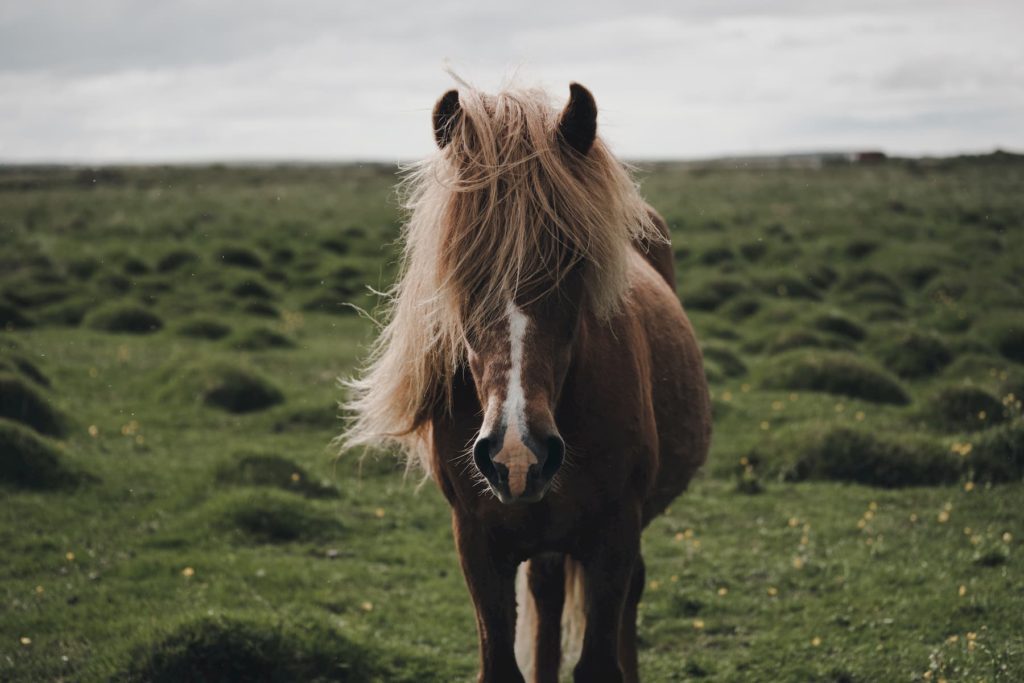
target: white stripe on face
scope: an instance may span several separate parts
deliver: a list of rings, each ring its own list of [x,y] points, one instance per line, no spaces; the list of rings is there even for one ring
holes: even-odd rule
[[[537,458],[523,441],[527,433],[526,416],[526,399],[523,384],[523,362],[525,339],[530,319],[510,301],[507,308],[510,339],[510,367],[508,373],[506,395],[502,413],[505,429],[504,437],[501,449],[493,462],[503,464],[508,470],[508,481],[509,493],[514,497],[520,496],[526,491],[529,468],[537,463]]]
[[[510,366],[507,383],[507,393],[503,411],[506,430],[513,432],[513,436],[526,434],[526,402],[523,384],[523,365],[524,345],[529,319],[511,300],[507,305],[507,310],[510,338]]]

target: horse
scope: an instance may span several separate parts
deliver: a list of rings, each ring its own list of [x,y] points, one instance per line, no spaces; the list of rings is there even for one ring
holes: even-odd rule
[[[711,432],[709,399],[698,342],[676,293],[668,226],[641,196],[636,182],[597,134],[597,106],[589,89],[572,82],[568,102],[559,112],[542,89],[509,87],[490,95],[463,83],[438,99],[432,114],[436,153],[407,168],[399,189],[406,215],[400,274],[389,295],[386,319],[361,371],[350,382],[344,447],[394,447],[406,455],[409,467],[422,466],[450,504],[455,543],[477,616],[481,682],[557,681],[562,660],[577,654],[575,681],[637,681],[636,616],[646,577],[640,542],[642,530],[678,496],[707,458]]]

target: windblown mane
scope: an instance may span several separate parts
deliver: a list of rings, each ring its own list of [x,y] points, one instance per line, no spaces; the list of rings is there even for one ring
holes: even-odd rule
[[[558,139],[558,113],[541,89],[509,89],[492,96],[463,86],[458,99],[463,114],[452,124],[448,145],[427,159],[406,169],[401,186],[404,208],[409,216],[403,230],[404,246],[400,278],[390,291],[385,323],[359,376],[345,383],[351,393],[344,406],[351,422],[341,440],[344,449],[362,445],[376,447],[397,446],[409,460],[427,466],[430,418],[450,405],[452,378],[464,361],[466,329],[493,324],[503,316],[508,296],[528,292],[534,297],[556,288],[569,269],[582,267],[586,307],[601,320],[610,317],[621,302],[627,282],[627,263],[632,241],[662,240],[630,175],[598,137],[586,155],[580,155]]]

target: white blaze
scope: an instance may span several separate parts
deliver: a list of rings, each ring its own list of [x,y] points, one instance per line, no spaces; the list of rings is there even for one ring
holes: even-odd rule
[[[507,310],[510,338],[510,366],[507,383],[507,393],[503,412],[506,429],[512,437],[520,437],[526,433],[526,402],[523,384],[523,365],[524,345],[529,319],[511,300],[507,305]]]
[[[510,364],[507,380],[506,396],[502,411],[505,432],[501,450],[493,461],[507,466],[509,492],[513,498],[523,495],[527,486],[529,468],[537,462],[537,458],[522,441],[527,433],[526,420],[526,399],[523,384],[523,368],[524,342],[528,327],[529,320],[525,314],[510,302],[507,308],[510,342]]]

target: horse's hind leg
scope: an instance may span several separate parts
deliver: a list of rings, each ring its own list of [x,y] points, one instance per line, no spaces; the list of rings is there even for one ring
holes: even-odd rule
[[[558,683],[561,658],[561,621],[565,596],[565,558],[562,554],[548,553],[531,558],[528,567],[528,577],[529,587],[536,606],[536,622],[534,638],[534,683]]]
[[[638,556],[634,565],[629,591],[627,595],[623,611],[620,631],[619,648],[620,664],[623,671],[624,683],[635,683],[639,680],[638,665],[637,628],[637,608],[644,590],[646,578],[645,566],[642,556]]]

